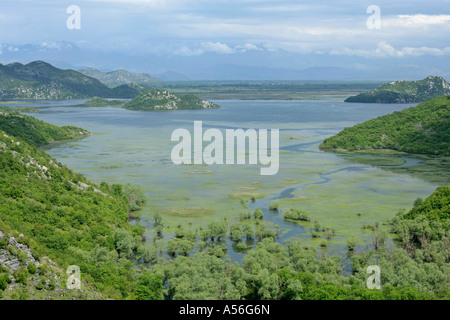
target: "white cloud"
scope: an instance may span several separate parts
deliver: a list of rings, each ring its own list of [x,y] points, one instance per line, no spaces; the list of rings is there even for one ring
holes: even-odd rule
[[[56,42],[52,41],[45,41],[41,43],[41,46],[47,48],[52,49],[56,49],[60,50],[61,48],[60,44]]]
[[[195,49],[195,50],[189,48],[185,46],[184,46],[179,49],[174,51],[174,52],[176,55],[187,56],[191,56],[200,55],[204,53],[204,50],[199,49]]]
[[[414,15],[399,15],[393,18],[382,19],[382,27],[388,27],[392,26],[397,27],[422,27],[428,25],[435,25],[450,24],[450,15],[433,15],[418,14]]]
[[[198,48],[192,49],[186,46],[183,46],[175,51],[175,55],[190,56],[199,55],[203,54],[207,52],[212,52],[222,54],[227,54],[242,53],[254,50],[263,50],[255,45],[250,43],[246,43],[243,45],[238,45],[231,47],[225,43],[217,42],[201,42]]]
[[[384,41],[378,43],[376,48],[372,50],[358,49],[353,49],[346,47],[339,49],[330,51],[330,54],[335,55],[351,55],[367,57],[397,57],[399,58],[404,57],[418,56],[429,55],[433,55],[437,56],[450,54],[450,47],[446,47],[441,49],[423,46],[421,47],[404,47],[400,49],[396,49],[391,45]]]
[[[116,3],[135,4],[144,4],[152,6],[162,6],[164,5],[169,1],[165,0],[89,0],[92,2],[105,2]]]
[[[235,50],[226,44],[218,42],[212,43],[214,42],[202,42],[201,44],[201,48],[205,51],[209,52],[213,52],[225,54],[230,54],[235,52]]]
[[[245,45],[241,46],[236,46],[234,49],[238,51],[243,53],[244,52],[256,50],[262,50],[255,45],[250,43],[246,43]]]

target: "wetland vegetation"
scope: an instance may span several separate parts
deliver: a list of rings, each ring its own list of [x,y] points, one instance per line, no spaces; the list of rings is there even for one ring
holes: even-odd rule
[[[330,101],[289,102],[285,101],[221,101],[222,109],[214,110],[178,111],[174,113],[151,113],[104,107],[81,108],[83,102],[78,107],[71,102],[42,106],[35,117],[59,126],[70,123],[94,133],[87,138],[44,149],[48,154],[36,148],[37,142],[23,140],[27,135],[2,137],[1,226],[0,253],[20,262],[16,275],[7,268],[0,269],[0,293],[4,298],[23,297],[64,299],[72,295],[61,296],[66,275],[60,271],[71,263],[81,267],[85,298],[144,299],[449,299],[449,188],[441,173],[449,169],[445,157],[414,158],[404,154],[373,155],[326,153],[318,149],[320,142],[344,128],[406,107],[377,105],[377,110]],[[174,165],[167,159],[170,152],[170,132],[182,122],[189,123],[200,117],[211,127],[226,128],[236,122],[242,127],[280,127],[280,172],[274,177],[259,176],[259,170],[249,165],[235,166]],[[371,290],[366,287],[367,265],[380,265],[382,290]],[[9,239],[13,236],[30,248],[36,263],[31,263]],[[32,264],[44,270],[37,281]],[[25,166],[19,159],[34,158],[32,166]],[[60,280],[51,285],[47,281],[55,272]],[[12,279],[19,280],[20,286],[11,287]],[[276,108],[285,112],[271,113]],[[424,179],[422,173],[434,178]]]

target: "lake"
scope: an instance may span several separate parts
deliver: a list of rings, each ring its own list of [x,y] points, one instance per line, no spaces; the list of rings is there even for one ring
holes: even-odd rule
[[[362,227],[386,222],[401,208],[410,209],[416,198],[429,196],[441,182],[421,177],[406,170],[395,171],[395,166],[374,166],[353,161],[348,156],[320,151],[318,147],[323,139],[335,134],[344,128],[360,122],[409,107],[405,104],[353,104],[336,101],[298,101],[212,100],[223,108],[210,110],[183,110],[163,112],[132,111],[114,107],[86,107],[81,104],[86,100],[41,101],[25,105],[39,107],[40,113],[31,115],[51,124],[77,126],[91,131],[93,135],[83,139],[55,145],[45,151],[62,163],[85,176],[93,182],[128,183],[137,185],[145,191],[148,201],[138,222],[146,227],[147,238],[154,238],[152,214],[160,213],[167,228],[161,243],[171,238],[177,226],[181,225],[187,230],[196,230],[214,220],[225,219],[231,224],[237,221],[240,213],[257,208],[263,209],[265,223],[280,234],[279,242],[298,238],[308,245],[317,245],[325,240],[311,237],[312,223],[300,223],[284,221],[282,211],[292,208],[306,210],[312,219],[335,231],[336,235],[332,240],[327,240],[327,250],[332,253],[344,253],[348,237],[357,237],[364,246],[370,243],[371,232]],[[180,127],[193,132],[193,121],[203,121],[204,130],[208,128],[280,129],[280,165],[278,173],[272,176],[260,176],[260,165],[174,165],[170,157],[172,148],[177,143],[171,141],[171,132]],[[398,169],[423,165],[423,159],[402,156]],[[232,259],[239,260],[242,256],[238,250],[234,250],[231,242],[226,239]],[[280,211],[269,210],[269,204],[276,201]]]

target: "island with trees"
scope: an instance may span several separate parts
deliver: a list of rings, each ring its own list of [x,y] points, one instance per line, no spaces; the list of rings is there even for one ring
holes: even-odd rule
[[[143,93],[142,93],[125,104],[123,108],[132,110],[161,111],[183,109],[211,109],[218,108],[221,106],[206,100],[204,100],[192,94],[178,95],[163,89],[152,89]]]
[[[126,102],[127,101],[119,100],[107,99],[99,97],[93,97],[93,98],[85,102],[84,105],[92,107],[102,107],[106,106],[115,107],[119,107],[125,104]]]

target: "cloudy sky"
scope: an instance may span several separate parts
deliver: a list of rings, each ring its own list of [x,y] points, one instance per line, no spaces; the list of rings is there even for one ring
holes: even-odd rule
[[[220,78],[217,73],[223,73],[229,78],[239,78],[237,69],[244,68],[249,77],[262,78],[280,77],[295,78],[308,77],[307,69],[322,68],[320,72],[340,73],[344,69],[349,73],[341,73],[349,77],[398,78],[419,78],[430,73],[450,77],[450,1],[369,1],[237,0],[0,0],[0,64],[15,61],[27,62],[38,59],[46,60],[60,66],[75,67],[91,66],[104,70],[125,68],[137,72],[159,73],[171,70],[185,74],[192,78]],[[71,4],[80,7],[80,29],[67,28],[68,8]],[[380,9],[380,28],[374,28],[374,11],[368,10],[374,5]]]

